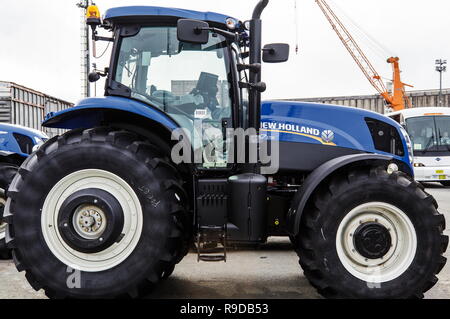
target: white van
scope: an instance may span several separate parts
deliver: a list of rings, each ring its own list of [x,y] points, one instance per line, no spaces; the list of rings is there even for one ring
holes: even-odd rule
[[[412,143],[414,155],[414,167],[416,180],[420,182],[440,182],[445,186],[450,187],[450,108],[444,107],[427,107],[423,108],[416,108],[408,109],[388,114],[388,116],[392,118],[404,126],[410,136]]]

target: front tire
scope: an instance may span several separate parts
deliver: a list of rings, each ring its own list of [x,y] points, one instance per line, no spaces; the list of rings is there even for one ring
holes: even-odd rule
[[[437,210],[437,204],[433,197],[428,194],[414,181],[402,173],[388,174],[384,169],[358,169],[334,176],[328,184],[320,187],[303,218],[298,241],[297,250],[305,275],[313,286],[324,296],[330,298],[419,298],[437,282],[437,275],[445,265],[447,259],[442,256],[448,246],[448,237],[442,234],[445,228],[445,219]]]
[[[0,260],[6,260],[11,259],[11,251],[7,248],[5,240],[6,234],[6,228],[7,224],[3,219],[3,213],[6,201],[6,192],[18,169],[18,167],[10,164],[0,164]]]
[[[44,289],[47,296],[54,298],[111,298],[127,296],[135,298],[145,294],[173,269],[174,265],[184,257],[188,229],[185,194],[176,170],[152,145],[130,132],[113,130],[108,128],[99,128],[84,131],[76,130],[49,141],[35,154],[26,160],[10,187],[6,216],[8,222],[7,243],[13,250],[14,260],[19,271],[25,271],[27,279],[35,290]]]

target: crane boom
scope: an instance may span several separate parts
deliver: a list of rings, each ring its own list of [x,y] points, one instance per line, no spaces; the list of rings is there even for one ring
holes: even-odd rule
[[[336,33],[365,76],[373,86],[385,100],[389,107],[396,111],[411,107],[411,103],[405,92],[405,84],[401,82],[399,63],[399,57],[394,58],[392,57],[387,60],[388,63],[392,64],[394,76],[393,83],[394,84],[393,95],[389,93],[381,77],[365,54],[346,27],[325,0],[315,0]]]

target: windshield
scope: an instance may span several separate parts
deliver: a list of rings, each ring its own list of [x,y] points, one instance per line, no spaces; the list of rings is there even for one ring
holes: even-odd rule
[[[421,153],[434,152],[450,152],[450,116],[427,116],[425,117],[421,117],[411,118],[406,120],[407,129],[412,141],[414,151]]]
[[[231,117],[230,77],[231,79],[226,40],[222,36],[211,33],[208,44],[200,45],[182,43],[177,40],[177,27],[145,27],[135,36],[122,38],[115,76],[115,81],[127,86],[132,92],[132,97],[153,105],[174,116],[177,120],[184,121],[188,119],[206,118],[218,121],[225,117]]]

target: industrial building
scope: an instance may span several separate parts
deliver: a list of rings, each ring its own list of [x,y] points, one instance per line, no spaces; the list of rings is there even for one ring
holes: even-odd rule
[[[350,96],[328,97],[309,98],[293,99],[296,101],[313,102],[327,104],[334,104],[359,108],[374,111],[382,114],[386,113],[385,101],[379,94],[374,95]],[[413,107],[431,107],[439,106],[450,107],[450,89],[446,89],[442,91],[442,97],[440,98],[440,90],[433,90],[411,91],[407,92],[407,96],[409,96],[412,102]],[[438,103],[441,99],[442,104]]]
[[[74,106],[72,103],[59,99],[38,91],[10,82],[0,81],[0,123],[6,123],[19,125],[43,131],[50,137],[63,133],[61,129],[46,128],[41,125],[47,113],[60,111]]]

